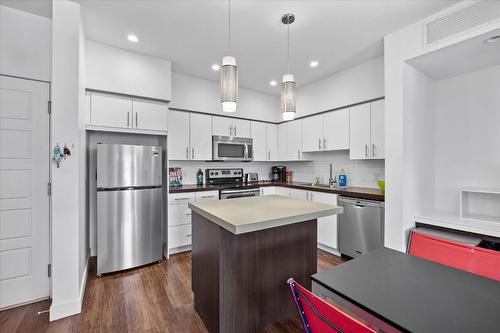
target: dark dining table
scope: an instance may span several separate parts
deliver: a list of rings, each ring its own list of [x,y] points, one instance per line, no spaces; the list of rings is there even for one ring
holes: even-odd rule
[[[329,298],[345,309],[386,332],[394,331],[436,333],[451,332],[500,333],[500,282],[426,260],[387,248],[383,248],[322,272],[312,275],[313,292],[324,298]]]

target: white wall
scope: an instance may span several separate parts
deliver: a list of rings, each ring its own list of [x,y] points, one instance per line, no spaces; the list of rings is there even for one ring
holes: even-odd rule
[[[303,116],[323,111],[341,107],[373,99],[384,96],[384,62],[383,57],[379,57],[348,69],[342,71],[315,82],[302,86],[297,89],[296,95],[297,117]]]
[[[171,61],[133,52],[103,44],[91,41],[87,41],[85,49],[86,57],[86,87],[92,89],[163,100],[171,100]]]
[[[79,258],[80,252],[80,208],[80,195],[79,176],[81,172],[79,122],[80,69],[79,65],[80,49],[80,6],[74,2],[63,0],[53,2],[53,20],[52,39],[53,43],[52,76],[52,143],[67,144],[72,151],[72,156],[63,161],[60,168],[56,168],[55,163],[52,163],[52,246],[52,303],[50,309],[50,321],[80,312],[81,307],[80,290],[80,263]]]
[[[0,74],[46,81],[51,81],[52,41],[52,24],[51,20],[43,17],[31,14],[4,6],[0,6]]]
[[[435,125],[436,129],[435,209],[459,213],[459,189],[463,187],[489,187],[500,188],[500,66],[490,68],[435,82],[436,106]]]
[[[216,114],[222,114],[220,99],[220,83],[176,73],[172,73],[172,100],[169,107],[179,109]],[[239,101],[237,110],[232,116],[274,122],[281,121],[280,105],[278,96],[264,94],[247,89],[239,88]]]

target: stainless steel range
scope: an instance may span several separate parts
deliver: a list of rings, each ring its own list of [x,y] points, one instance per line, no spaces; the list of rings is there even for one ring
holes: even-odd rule
[[[218,186],[219,190],[219,199],[232,199],[234,198],[260,196],[260,190],[258,185],[245,183],[243,169],[234,168],[236,169],[206,169],[206,185]]]

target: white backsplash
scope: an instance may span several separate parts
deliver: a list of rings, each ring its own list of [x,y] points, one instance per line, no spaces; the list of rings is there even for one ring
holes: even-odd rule
[[[184,184],[196,184],[196,174],[200,168],[205,174],[205,169],[210,168],[243,168],[245,173],[251,172],[259,174],[259,180],[265,180],[269,179],[270,168],[274,165],[284,165],[293,171],[294,175],[294,181],[303,182],[314,182],[314,177],[319,176],[321,183],[327,183],[329,176],[329,164],[333,163],[334,173],[337,177],[343,167],[348,176],[348,186],[377,187],[377,179],[384,179],[384,169],[385,165],[384,160],[349,160],[349,151],[332,151],[330,152],[320,152],[311,154],[313,161],[289,162],[215,162],[193,161],[170,161],[169,167],[181,167],[183,172],[183,178]]]

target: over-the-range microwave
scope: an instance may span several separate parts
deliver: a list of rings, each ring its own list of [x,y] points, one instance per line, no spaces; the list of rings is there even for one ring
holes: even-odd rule
[[[213,144],[213,149],[212,149],[214,161],[253,161],[253,139],[251,138],[236,137],[222,136],[213,136],[212,140]]]

